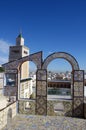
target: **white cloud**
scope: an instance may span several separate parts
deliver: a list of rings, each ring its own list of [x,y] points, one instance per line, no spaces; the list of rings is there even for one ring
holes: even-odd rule
[[[7,63],[8,61],[8,56],[6,57],[2,56],[2,58],[0,55],[0,64]]]
[[[2,39],[0,39],[0,64],[2,64],[8,62],[8,58],[9,50],[9,46],[13,45],[12,44]]]
[[[9,46],[12,45],[8,42],[2,39],[0,39],[0,52],[5,53],[5,54],[9,52]]]

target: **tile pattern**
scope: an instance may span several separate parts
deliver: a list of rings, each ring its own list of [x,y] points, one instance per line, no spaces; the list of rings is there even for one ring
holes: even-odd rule
[[[52,116],[70,116],[68,117],[72,116],[72,101],[65,101],[51,100],[47,100],[47,115]],[[63,104],[64,108],[65,109],[63,111],[59,109],[62,109],[60,108],[55,112],[54,108],[56,104],[57,106],[59,103]]]
[[[36,93],[36,114],[39,115],[47,115],[47,82],[46,84],[47,78],[47,74],[46,70],[37,70],[37,83],[36,90],[37,88]]]
[[[46,70],[38,70],[37,73],[37,80],[41,80],[44,81],[42,80],[46,81],[47,77],[46,72]]]
[[[82,81],[83,83],[83,71],[79,70],[78,71],[74,71],[74,81],[80,81],[81,82]]]
[[[37,81],[37,95],[41,96],[39,95],[44,96],[48,95],[47,94],[47,89],[46,84],[47,86],[46,81]]]
[[[35,102],[36,104],[35,100],[31,101],[29,99],[28,103],[29,101],[30,108],[29,109],[25,109],[25,103],[28,101],[19,101],[18,105],[20,105],[18,107],[20,115],[21,114],[26,114],[31,115],[35,115],[35,104],[36,106]]]
[[[82,119],[73,118],[65,117],[59,116],[61,117],[55,116],[36,116],[28,115],[30,116],[26,115],[17,115],[12,121],[12,122],[8,129],[6,128],[8,127],[6,127],[1,130],[86,130],[86,120]]]
[[[73,94],[73,116],[76,117],[83,117],[84,115],[84,71],[81,70],[77,71],[79,70],[75,70],[74,73],[74,87],[73,91],[74,89]]]

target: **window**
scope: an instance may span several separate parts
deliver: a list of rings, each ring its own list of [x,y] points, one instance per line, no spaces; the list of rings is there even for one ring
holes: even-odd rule
[[[6,87],[7,85],[10,86],[14,87],[16,84],[16,74],[6,74]]]
[[[26,54],[28,54],[28,52],[26,51],[23,52]]]
[[[19,50],[14,50],[11,52],[18,53],[19,53]]]

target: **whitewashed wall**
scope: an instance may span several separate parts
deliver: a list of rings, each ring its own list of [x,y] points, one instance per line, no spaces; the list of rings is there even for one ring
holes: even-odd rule
[[[17,106],[16,102],[12,104],[0,111],[0,130],[7,124],[8,120],[8,112],[10,108],[12,111],[12,118],[16,116],[16,104]]]

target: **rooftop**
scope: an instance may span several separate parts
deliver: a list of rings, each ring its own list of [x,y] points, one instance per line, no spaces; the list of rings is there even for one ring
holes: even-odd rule
[[[53,116],[40,116],[30,115],[26,115],[18,114],[11,122],[10,128],[9,126],[7,129],[7,127],[1,130],[8,130],[6,129],[15,130],[86,130],[86,120],[82,119],[73,118],[69,117]]]
[[[47,82],[58,82],[62,83],[65,82],[66,83],[67,82],[68,83],[72,82],[69,80],[52,80]]]

